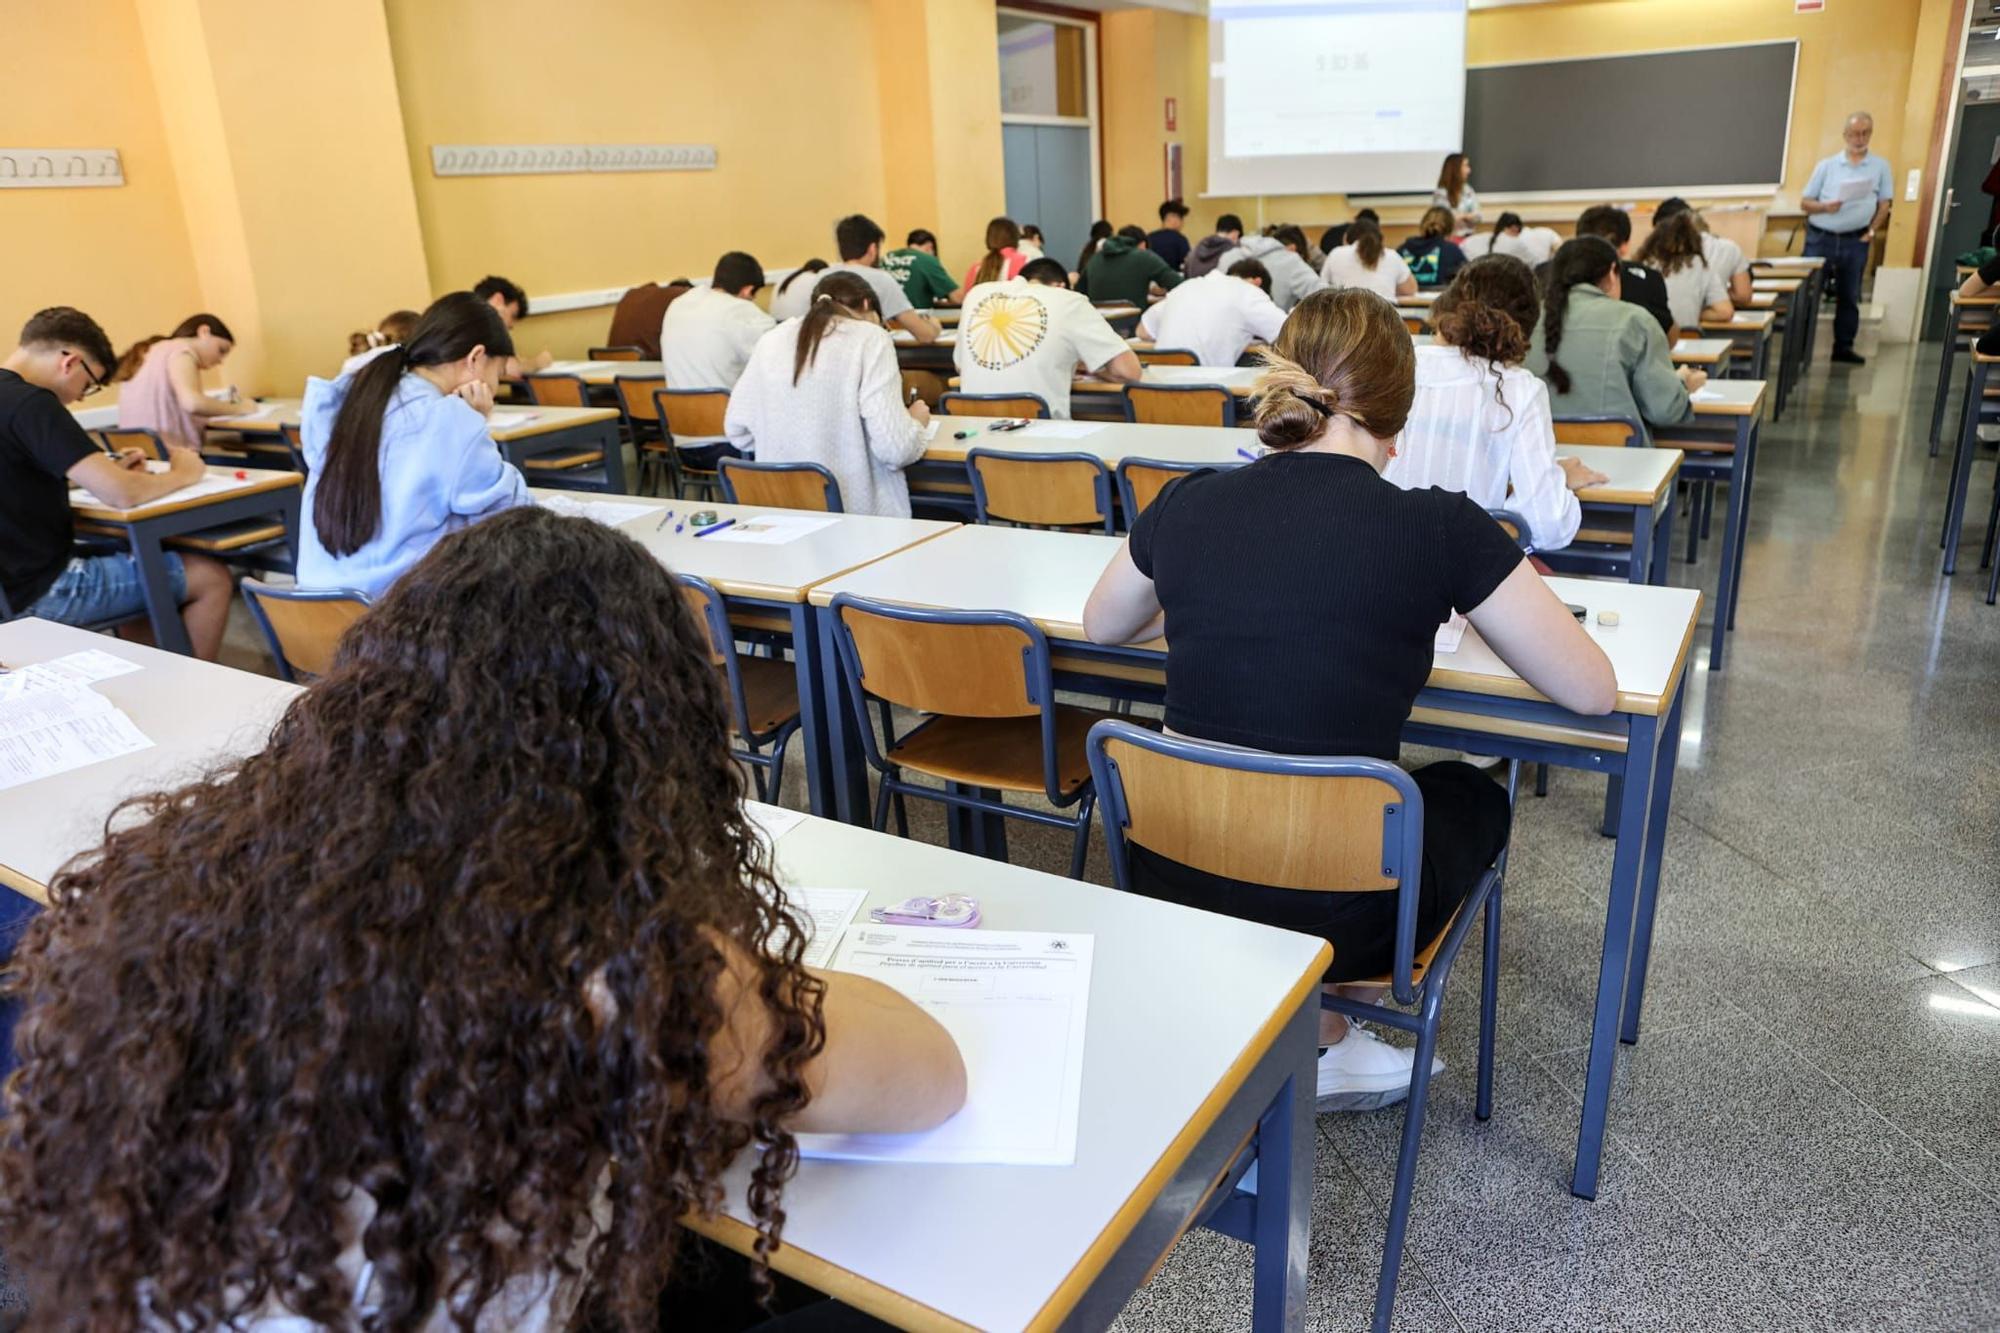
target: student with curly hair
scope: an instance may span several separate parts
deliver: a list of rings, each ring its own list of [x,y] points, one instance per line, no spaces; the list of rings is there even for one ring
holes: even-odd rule
[[[744,1151],[755,1161],[747,1202],[767,1254],[782,1226],[781,1192],[798,1164],[797,1131],[918,1131],[946,1120],[963,1100],[963,1067],[947,1033],[906,999],[863,978],[806,969],[791,913],[748,818],[704,630],[659,563],[633,540],[596,523],[531,508],[510,512],[444,540],[343,638],[331,671],[291,704],[261,753],[125,805],[105,843],[65,866],[17,953],[9,996],[26,1004],[0,1157],[0,1221],[47,1328],[561,1330],[583,1305],[622,1330],[650,1329],[673,1305],[684,1214],[720,1206],[725,1168]]]
[[[1637,261],[1660,272],[1665,278],[1670,309],[1676,324],[1684,330],[1697,331],[1704,320],[1727,321],[1735,315],[1726,277],[1711,265],[1704,251],[1701,232],[1691,211],[1681,210],[1656,223],[1637,255]]]

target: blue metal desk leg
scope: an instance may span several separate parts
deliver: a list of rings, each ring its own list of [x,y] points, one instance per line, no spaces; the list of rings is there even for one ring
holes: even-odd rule
[[[1935,458],[1939,453],[1942,422],[1948,399],[1953,360],[1964,307],[1952,306],[1942,347],[1939,377],[1929,431],[1929,456]]]
[[[1978,406],[1985,392],[1988,366],[1975,362],[1969,368],[1967,397],[1953,463],[1943,538],[1944,556],[1942,572],[1946,575],[1954,574],[1973,459],[1977,453]]]
[[[1756,473],[1756,464],[1761,436],[1760,425],[1754,417],[1739,418],[1737,434],[1737,451],[1743,460],[1738,468],[1743,492],[1739,532],[1737,536],[1737,558],[1734,562],[1726,629],[1732,633],[1735,628],[1735,616],[1740,603],[1740,589],[1744,568],[1747,563],[1747,531]]]
[[[1313,1096],[1319,990],[1313,986],[1301,1011],[1293,1016],[1280,1040],[1291,1053],[1292,1072],[1260,1120],[1257,1132],[1258,1189],[1252,1219],[1254,1291],[1253,1322],[1255,1333],[1294,1333],[1304,1327],[1314,1160]]]
[[[1731,471],[1722,552],[1718,576],[1708,670],[1717,671],[1724,669],[1725,639],[1733,612],[1733,594],[1736,562],[1742,559],[1741,543],[1743,514],[1746,499],[1744,482],[1750,460],[1747,450],[1741,445],[1746,418],[1738,424],[1738,448],[1731,458]]]
[[[1619,833],[1608,893],[1602,951],[1594,1011],[1583,1111],[1571,1188],[1573,1195],[1588,1199],[1596,1198],[1624,989],[1630,955],[1632,924],[1642,867],[1652,771],[1659,719],[1631,716],[1622,795],[1619,804]]]
[[[817,630],[819,677],[823,686],[822,703],[829,771],[827,779],[832,795],[831,816],[847,823],[865,825],[869,822],[867,769],[842,673],[838,668],[831,613],[815,607],[812,614]]]
[[[1667,570],[1671,547],[1673,508],[1672,499],[1670,495],[1654,519],[1651,568],[1647,582],[1655,586],[1665,586],[1667,582]]]
[[[796,686],[801,707],[801,742],[803,746],[810,812],[825,817],[835,817],[834,771],[827,727],[829,716],[827,694],[822,675],[823,666],[816,611],[807,601],[793,604],[790,615]],[[779,792],[770,793],[774,803],[779,799]]]
[[[302,542],[301,510],[303,486],[284,491],[283,514],[286,527],[288,548],[292,562],[290,572],[295,575]]]
[[[1639,894],[1635,911],[1634,938],[1626,988],[1620,1039],[1625,1044],[1636,1044],[1658,899],[1664,846],[1687,684],[1684,671],[1657,747]]]
[[[1631,552],[1628,568],[1628,582],[1641,585],[1647,581],[1652,563],[1653,515],[1649,508],[1634,506],[1632,511]]]
[[[162,649],[183,655],[191,655],[193,650],[164,565],[165,553],[160,539],[150,524],[141,521],[128,527],[128,538],[132,555],[137,565],[155,644]]]

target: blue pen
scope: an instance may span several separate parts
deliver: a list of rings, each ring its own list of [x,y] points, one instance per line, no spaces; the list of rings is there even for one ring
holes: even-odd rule
[[[721,530],[734,524],[736,519],[730,518],[700,529],[692,535],[697,538],[705,536]]]
[[[663,513],[658,525],[656,525],[656,531],[663,529],[668,521],[674,517],[674,511],[671,509],[666,509]]]
[[[1260,456],[1248,450],[1240,447],[1235,451],[1242,457],[1251,461],[1256,461]]]

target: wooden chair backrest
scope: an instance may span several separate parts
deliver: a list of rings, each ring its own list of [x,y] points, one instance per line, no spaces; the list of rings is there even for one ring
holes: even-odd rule
[[[1003,624],[945,624],[899,620],[850,606],[839,609],[843,624],[852,635],[862,670],[862,683],[867,693],[918,711],[962,717],[1016,717],[1038,715],[1041,706],[1029,699],[1025,652],[1033,641],[1017,627]]]
[[[1116,763],[1129,822],[1126,837],[1153,852],[1210,873],[1265,885],[1305,891],[1388,891],[1398,888],[1395,878],[1383,875],[1384,808],[1403,799],[1389,784],[1363,777],[1312,777],[1240,771],[1190,762],[1112,739],[1106,755]]]
[[[947,415],[1008,418],[1040,418],[1044,412],[1043,404],[1035,397],[983,399],[970,399],[948,393],[940,401]]]
[[[1209,387],[1175,388],[1130,384],[1125,387],[1135,421],[1150,424],[1217,426],[1231,424],[1231,395],[1226,389]]]
[[[667,387],[663,376],[619,376],[613,380],[620,402],[629,418],[635,421],[658,422],[658,410],[654,393]]]
[[[304,452],[301,424],[295,423],[281,423],[280,428],[281,436],[291,456],[295,468],[303,475],[309,471]]]
[[[1557,419],[1554,423],[1555,438],[1558,443],[1591,446],[1624,447],[1631,442],[1632,433],[1628,424],[1623,422],[1582,422]]]
[[[677,438],[692,440],[716,438],[724,435],[729,398],[729,390],[716,389],[681,393],[669,391],[658,398],[668,431]]]
[[[632,362],[644,359],[642,348],[635,346],[615,346],[611,347],[594,347],[589,350],[588,359],[592,361],[619,362]]]
[[[1098,487],[1103,468],[1082,460],[1036,460],[981,455],[967,460],[977,471],[984,492],[986,516],[1016,523],[1051,526],[1102,525],[1105,517],[1099,510]]]
[[[580,377],[570,375],[556,374],[548,375],[528,375],[526,382],[531,397],[537,405],[572,407],[589,407],[588,388]]]
[[[1128,526],[1155,501],[1166,486],[1192,469],[1157,466],[1140,461],[1128,461],[1122,470],[1132,492],[1133,511],[1124,517]]]
[[[677,582],[680,591],[690,610],[702,626],[704,639],[708,646],[709,658],[712,666],[720,667],[725,664],[725,656],[721,647],[717,645],[708,612],[709,602],[703,590],[696,586]]]
[[[324,598],[302,599],[285,596],[284,591],[254,586],[254,580],[246,580],[242,587],[245,596],[255,600],[276,641],[277,651],[293,671],[322,676],[330,668],[335,649],[342,634],[368,611],[366,603],[352,598]]]
[[[137,448],[156,458],[165,460],[168,456],[162,440],[156,433],[148,429],[111,427],[97,432],[108,447],[115,452],[128,448]]]
[[[1426,318],[1422,316],[1404,315],[1403,320],[1406,331],[1413,335],[1420,334],[1425,330]]]
[[[1144,365],[1195,366],[1199,364],[1197,355],[1191,350],[1168,348],[1137,349],[1136,357]]]
[[[826,478],[809,469],[781,469],[741,465],[729,459],[730,465],[724,470],[728,485],[735,494],[735,503],[782,509],[827,512]]]

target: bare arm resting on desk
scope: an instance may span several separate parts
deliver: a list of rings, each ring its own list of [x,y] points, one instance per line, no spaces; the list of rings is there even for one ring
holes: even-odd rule
[[[1467,618],[1491,648],[1528,683],[1563,708],[1586,716],[1610,713],[1617,699],[1616,677],[1608,658],[1525,558]]]
[[[198,454],[192,450],[169,446],[170,466],[166,473],[153,473],[140,468],[129,468],[124,461],[102,453],[94,454],[81,460],[68,471],[67,480],[86,490],[107,507],[123,510],[136,508],[187,486],[205,476],[205,468]]]
[[[1087,601],[1083,621],[1087,636],[1097,644],[1119,644],[1151,641],[1164,633],[1164,616],[1153,581],[1140,571],[1131,558],[1128,542],[1121,545],[1095,585]]]

